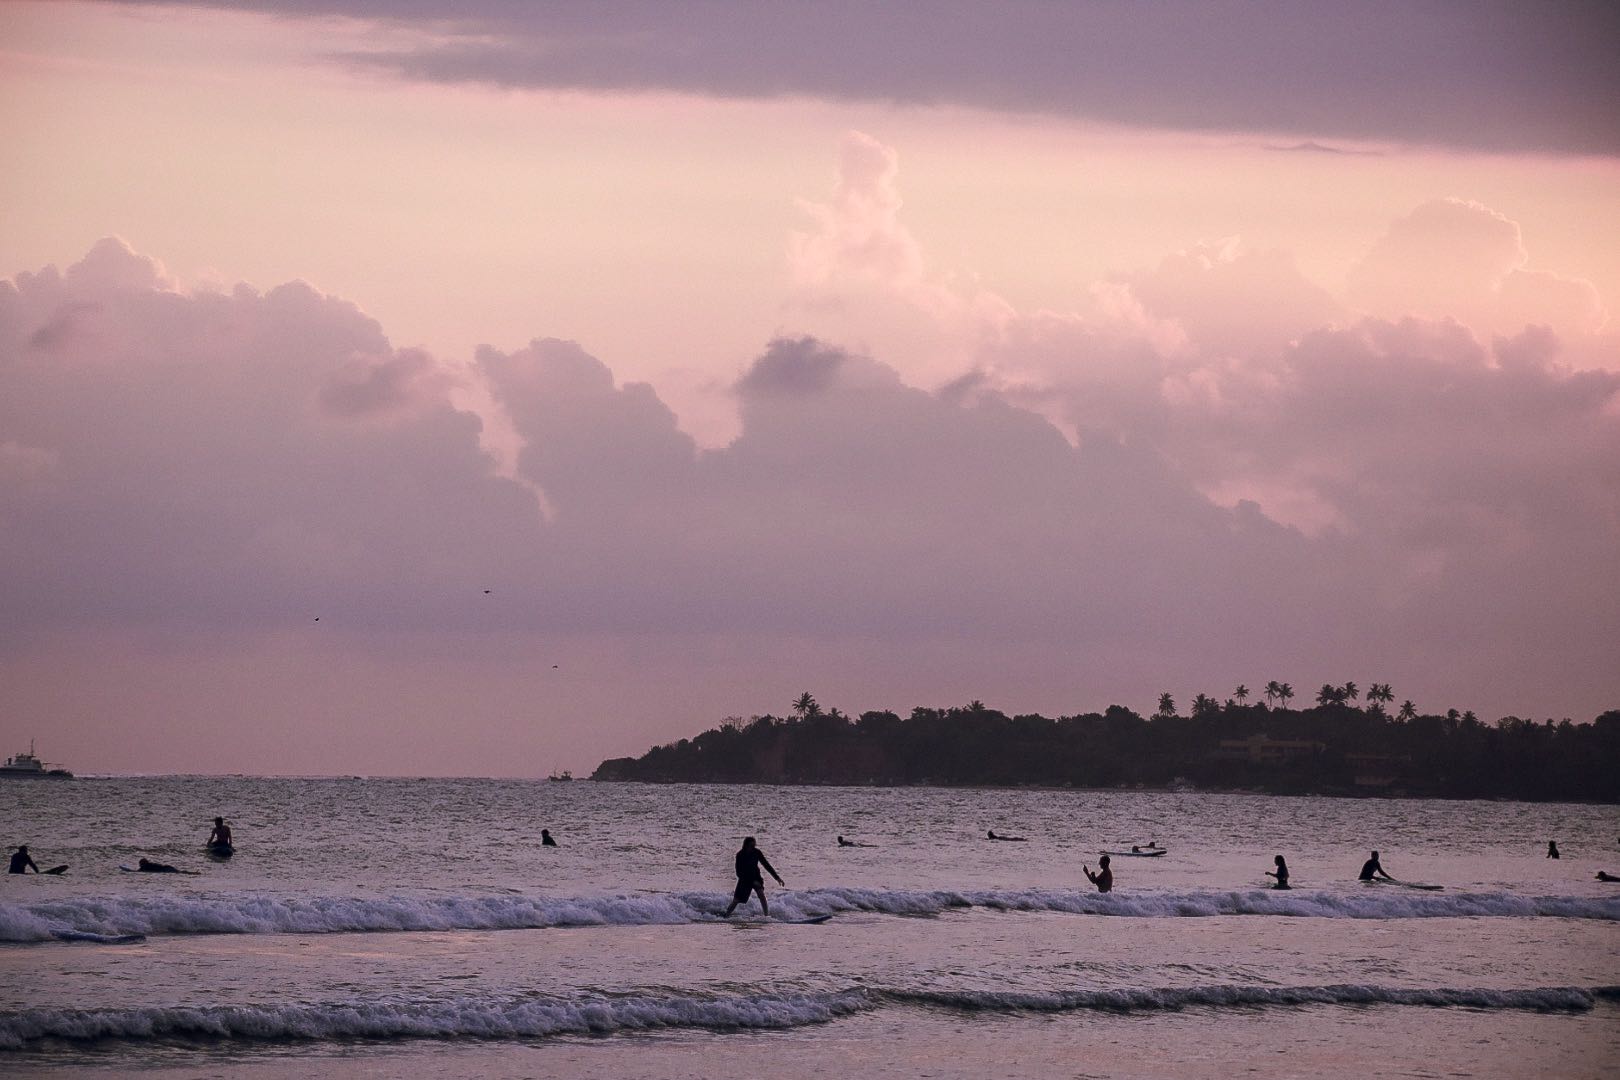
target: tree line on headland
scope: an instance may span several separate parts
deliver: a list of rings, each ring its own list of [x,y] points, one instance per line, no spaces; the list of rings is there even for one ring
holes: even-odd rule
[[[1420,713],[1410,700],[1395,708],[1389,684],[1322,686],[1310,708],[1290,708],[1295,692],[1287,683],[1269,682],[1260,702],[1241,684],[1224,702],[1199,693],[1184,716],[1166,692],[1152,717],[1115,704],[1104,711],[1052,718],[1035,714],[1007,715],[976,700],[958,708],[915,707],[907,718],[890,711],[868,711],[856,718],[821,706],[808,691],[794,702],[790,716],[731,717],[700,735],[651,749],[639,757],[604,760],[591,777],[596,780],[861,785],[1024,786],[1248,790],[1282,794],[1385,795],[1620,802],[1620,709],[1605,712],[1590,723],[1536,721],[1509,716],[1488,725],[1469,712]]]

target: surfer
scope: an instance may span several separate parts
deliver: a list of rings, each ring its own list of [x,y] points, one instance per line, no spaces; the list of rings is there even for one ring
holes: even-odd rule
[[[1274,877],[1276,881],[1272,888],[1278,890],[1287,890],[1291,888],[1289,884],[1289,873],[1286,862],[1283,856],[1279,854],[1274,857],[1275,871],[1266,871],[1265,875]]]
[[[178,868],[168,864],[151,861],[143,857],[138,860],[137,868],[138,872],[157,873],[183,873]]]
[[[751,894],[758,894],[763,915],[769,916],[768,905],[764,891],[762,869],[770,873],[780,887],[786,885],[757,846],[755,837],[749,836],[744,838],[742,846],[735,856],[735,868],[737,883],[732,900],[723,914],[728,918],[738,905],[747,902]]]
[[[838,834],[837,839],[838,846],[843,847],[859,847],[864,848],[876,846],[868,843],[854,841],[846,838]]]
[[[541,834],[541,840],[542,846],[557,847],[559,846],[548,830],[543,828]]]
[[[30,867],[37,874],[41,872],[30,856],[27,845],[20,845],[10,857],[9,868],[8,872],[12,874],[25,874]]]
[[[988,830],[987,839],[994,841],[1021,842],[1027,842],[1026,838],[1014,836],[1000,835],[996,834],[993,830]]]
[[[1604,871],[1598,871],[1596,875],[1596,880],[1604,882],[1620,882],[1620,876],[1614,875]]]
[[[1099,860],[1099,870],[1095,875],[1090,871],[1089,866],[1083,863],[1083,871],[1088,879],[1095,885],[1100,893],[1107,893],[1111,891],[1113,883],[1113,876],[1110,866],[1110,856],[1103,854]]]
[[[213,827],[205,844],[208,848],[221,847],[233,847],[232,832],[229,826],[225,823],[223,818],[215,816]]]
[[[1379,858],[1379,854],[1375,849],[1371,854],[1371,858],[1364,863],[1359,875],[1359,881],[1371,881],[1375,879],[1375,875],[1380,876],[1387,880],[1395,880],[1382,868]]]
[[[1560,855],[1556,841],[1549,841],[1546,858],[1555,859],[1559,859]]]

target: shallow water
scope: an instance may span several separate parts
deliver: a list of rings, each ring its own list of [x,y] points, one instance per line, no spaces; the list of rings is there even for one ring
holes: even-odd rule
[[[707,1076],[723,1070],[787,1075],[1176,1075],[1333,1076],[1365,1054],[1371,1073],[1450,1076],[1605,1075],[1620,1061],[1620,887],[1593,881],[1597,868],[1620,873],[1620,811],[1594,806],[1107,792],[662,786],[497,781],[148,778],[3,784],[0,809],[43,866],[70,863],[63,878],[7,878],[0,902],[0,1057],[12,1071],[210,1075],[542,1075]],[[770,890],[773,919],[723,923],[732,855],[743,832],[755,835],[790,887]],[[1116,892],[1099,896],[1080,871],[1099,851],[1151,840],[1170,849],[1163,858],[1115,858]],[[1446,886],[1432,893],[1352,880],[1370,847],[1398,877]],[[200,846],[215,812],[232,821],[240,853],[226,864],[204,859]],[[60,931],[148,935],[137,945],[62,944]],[[120,873],[142,855],[202,872],[188,877]],[[1262,875],[1278,851],[1288,858],[1296,889],[1270,892]],[[989,829],[1029,837],[1027,844],[988,842]],[[832,912],[826,926],[793,925],[791,919]],[[837,833],[877,846],[839,849]],[[1558,839],[1564,859],[1544,859],[1547,840]],[[540,848],[542,826],[563,846]]]

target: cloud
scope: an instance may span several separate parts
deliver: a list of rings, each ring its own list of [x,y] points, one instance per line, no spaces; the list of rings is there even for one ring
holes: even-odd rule
[[[1351,271],[1349,279],[1349,299],[1372,313],[1385,316],[1421,315],[1433,318],[1453,317],[1484,332],[1516,333],[1529,323],[1544,323],[1563,333],[1589,334],[1598,330],[1605,318],[1596,288],[1588,282],[1530,269],[1519,225],[1504,215],[1476,202],[1450,198],[1429,201],[1393,224]]]
[[[673,91],[726,98],[771,99],[791,96],[1051,115],[1157,129],[1261,132],[1299,140],[1305,147],[1334,138],[1430,144],[1478,150],[1612,155],[1620,151],[1620,129],[1612,109],[1620,84],[1609,46],[1620,37],[1620,13],[1599,0],[1553,0],[1530,7],[1510,0],[1417,6],[1383,1],[1352,6],[1318,0],[1277,11],[1238,0],[1175,0],[1144,11],[1133,5],[1015,0],[993,5],[961,0],[901,8],[829,0],[788,5],[761,2],[536,4],[503,0],[196,0],[191,5],[299,16],[363,18],[420,31],[420,41],[343,56],[347,64],[415,80],[609,93]]]
[[[552,699],[560,715],[583,715],[584,702],[639,701],[637,717],[608,721],[592,747],[632,750],[672,697],[709,694],[709,673],[769,655],[768,681],[856,666],[868,694],[929,693],[967,681],[1053,709],[1074,695],[1139,694],[1210,677],[1379,678],[1481,709],[1552,708],[1579,714],[1610,706],[1620,609],[1620,374],[1572,368],[1550,329],[1484,340],[1454,321],[1363,319],[1306,330],[1263,324],[1251,354],[1212,310],[1238,283],[1323,309],[1283,259],[1194,252],[1101,292],[1084,313],[1015,318],[978,366],[937,392],[913,385],[899,368],[810,334],[770,341],[736,383],[742,433],[721,449],[697,449],[651,385],[621,381],[578,343],[542,338],[517,351],[481,350],[473,368],[524,444],[510,480],[479,447],[480,420],[450,405],[451,383],[431,355],[397,348],[363,311],[300,283],[220,294],[174,292],[140,255],[98,245],[95,272],[42,270],[0,284],[0,546],[23,572],[0,580],[9,652],[40,672],[79,670],[65,659],[89,642],[206,638],[208,648],[315,670],[324,651],[269,648],[320,617],[348,660],[403,688],[536,664],[535,641],[570,655],[577,686],[636,679],[638,655],[657,656],[658,688]],[[1321,515],[1309,530],[1286,524],[1288,499]],[[266,697],[314,716],[292,685]],[[166,644],[174,687],[191,652]],[[36,344],[69,311],[73,331]],[[1137,284],[1172,318],[1168,324],[1136,297]],[[1049,414],[1066,416],[1082,437],[1066,438]],[[545,491],[549,518],[520,479]]]

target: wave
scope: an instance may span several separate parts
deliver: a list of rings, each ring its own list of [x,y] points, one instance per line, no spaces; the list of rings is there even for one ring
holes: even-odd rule
[[[825,1023],[857,1013],[894,1006],[1015,1013],[1085,1011],[1136,1012],[1333,1005],[1373,1005],[1567,1012],[1590,1011],[1599,1000],[1620,1000],[1620,987],[1551,987],[1531,989],[1432,989],[1353,985],[1286,987],[1216,985],[1185,987],[1104,989],[1036,993],[856,988],[833,992],[718,996],[692,993],[611,996],[595,994],[576,999],[517,995],[464,994],[446,998],[266,1006],[159,1007],[116,1009],[30,1009],[0,1014],[0,1049],[17,1050],[49,1043],[388,1040],[413,1039],[523,1039],[567,1035],[606,1035],[666,1028],[725,1030],[782,1029]]]
[[[0,904],[0,942],[43,942],[65,933],[109,935],[318,933],[520,929],[711,922],[719,920],[728,896],[720,892],[626,894],[573,897],[497,894],[460,896],[292,897],[258,894],[81,897],[22,904]],[[1244,916],[1382,919],[1461,917],[1550,917],[1620,921],[1620,897],[1527,896],[1507,893],[1414,893],[1385,890],[1328,891],[1219,890],[1111,893],[1071,890],[880,890],[837,887],[781,892],[772,896],[773,919],[784,920],[853,912],[923,917],[964,908],[1146,918]]]

